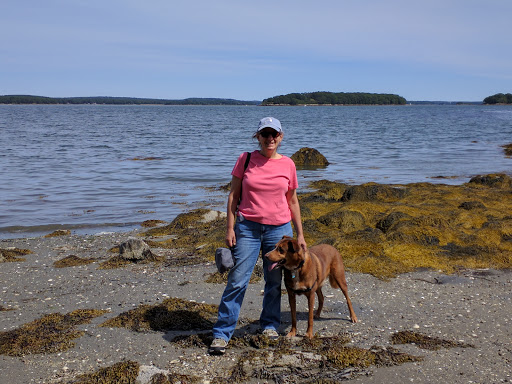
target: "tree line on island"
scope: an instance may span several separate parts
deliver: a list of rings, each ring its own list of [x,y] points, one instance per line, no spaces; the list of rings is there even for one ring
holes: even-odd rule
[[[312,92],[310,93],[291,93],[286,95],[282,95],[269,98],[263,100],[262,105],[266,106],[277,105],[406,105],[406,99],[400,96],[391,94],[357,93],[350,93],[316,92]]]
[[[120,97],[79,97],[57,98],[27,95],[7,95],[5,96],[0,96],[0,104],[98,104],[121,105],[259,105],[261,101],[244,101],[231,99],[213,98],[190,98],[177,100],[142,98]]]
[[[188,98],[179,100],[123,97],[76,97],[58,98],[28,95],[10,95],[0,96],[0,104],[98,104],[121,105],[254,105],[273,106],[284,105],[291,106],[314,105],[404,105],[408,103],[413,104],[464,104],[457,102],[441,102],[419,101],[407,102],[405,98],[393,94],[326,92],[311,92],[309,93],[292,93],[268,98],[261,101],[248,101],[218,98]],[[512,93],[499,93],[483,99],[483,104],[512,104]],[[482,104],[480,101],[473,104]]]
[[[484,104],[512,104],[512,94],[510,93],[505,94],[501,93],[499,93],[494,95],[487,97],[483,100]]]

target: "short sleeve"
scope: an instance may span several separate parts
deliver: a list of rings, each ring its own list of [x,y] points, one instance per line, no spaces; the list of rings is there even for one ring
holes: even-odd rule
[[[245,162],[247,155],[245,152],[240,155],[239,156],[231,173],[232,175],[238,177],[236,178],[242,179],[245,171],[244,168]]]

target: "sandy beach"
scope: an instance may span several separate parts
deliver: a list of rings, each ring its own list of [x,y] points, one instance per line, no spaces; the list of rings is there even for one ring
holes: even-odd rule
[[[137,233],[133,232],[82,236],[70,235],[57,237],[1,240],[0,249],[28,249],[34,252],[23,256],[26,261],[1,263],[1,296],[0,329],[3,334],[51,313],[67,313],[80,309],[108,310],[104,314],[77,328],[86,333],[74,340],[74,347],[60,352],[16,356],[0,355],[1,382],[16,384],[73,382],[79,374],[90,373],[123,361],[133,361],[140,364],[139,381],[149,382],[150,377],[160,371],[195,377],[198,382],[222,382],[222,378],[228,378],[241,355],[252,348],[231,347],[224,356],[209,356],[203,346],[182,346],[171,341],[178,335],[190,335],[197,331],[159,331],[137,332],[124,328],[100,327],[101,323],[142,305],[157,305],[166,299],[174,297],[196,302],[217,305],[224,285],[204,282],[216,269],[213,263],[185,266],[173,266],[167,263],[135,264],[113,269],[98,269],[99,265],[113,256],[109,250]],[[512,381],[512,274],[506,270],[461,270],[457,274],[447,275],[431,270],[406,273],[387,280],[376,278],[368,274],[347,272],[349,290],[359,321],[356,325],[349,322],[347,307],[341,292],[325,287],[326,303],[322,318],[314,323],[314,330],[319,338],[342,334],[349,339],[347,346],[369,349],[390,349],[421,358],[417,361],[388,366],[369,365],[363,369],[344,369],[338,380],[350,379],[353,383],[425,383],[438,382],[461,383],[499,383]],[[242,310],[242,319],[235,336],[252,334],[258,331],[257,321],[261,306],[263,281],[249,286]],[[267,378],[248,377],[242,382],[283,382],[292,383],[313,382],[304,363],[292,369],[267,363]],[[392,345],[391,336],[400,331],[411,331],[427,336],[452,342],[454,346],[430,350],[409,343]],[[57,269],[53,263],[70,255],[97,259],[91,264]],[[302,296],[298,302],[300,336],[305,333],[307,302]],[[283,294],[282,335],[291,327],[287,297]],[[173,249],[151,249],[154,253],[166,259],[173,258]],[[300,337],[291,341],[300,352]]]

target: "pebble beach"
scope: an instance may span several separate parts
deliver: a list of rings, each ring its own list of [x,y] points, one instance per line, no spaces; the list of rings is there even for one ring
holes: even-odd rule
[[[24,261],[0,263],[1,287],[0,336],[51,313],[68,313],[80,309],[104,310],[103,314],[78,327],[84,334],[74,340],[74,346],[61,352],[27,354],[20,356],[0,355],[1,382],[14,384],[39,383],[72,383],[78,376],[124,361],[135,361],[140,365],[137,383],[148,383],[156,373],[188,375],[201,383],[220,382],[227,378],[245,349],[230,347],[224,356],[209,356],[203,347],[180,346],[172,341],[176,336],[195,332],[166,331],[135,332],[125,328],[100,327],[103,322],[142,305],[156,305],[172,297],[200,303],[218,305],[224,286],[204,281],[216,270],[214,263],[178,266],[161,263],[135,264],[113,269],[98,269],[100,263],[112,257],[111,249],[140,231],[126,233],[105,233],[97,235],[73,235],[1,240],[0,249],[29,249],[32,253],[23,256]],[[438,382],[461,383],[504,383],[512,381],[512,274],[510,270],[470,269],[448,275],[432,270],[417,271],[403,274],[391,279],[379,279],[368,274],[347,272],[349,291],[359,322],[351,324],[343,294],[325,285],[326,302],[322,318],[314,322],[314,330],[318,338],[342,334],[349,339],[348,346],[366,349],[387,348],[421,358],[416,361],[390,366],[374,366],[344,371],[339,380],[349,380],[354,383],[427,383]],[[250,284],[242,309],[242,319],[235,336],[258,333],[257,321],[261,307],[263,282]],[[392,344],[391,335],[402,331],[409,331],[453,343],[436,349],[425,349],[413,343]],[[278,377],[290,383],[312,382],[304,365],[300,370],[289,369]],[[56,269],[54,263],[69,255],[95,259],[89,264]],[[298,332],[301,337],[305,333],[307,304],[303,296],[298,301]],[[290,326],[290,315],[285,293],[282,299],[282,329],[278,330],[285,335]],[[274,383],[278,376],[270,374],[263,378],[247,377],[243,382],[258,383]],[[164,259],[172,258],[175,251],[170,249],[151,249],[156,254]]]

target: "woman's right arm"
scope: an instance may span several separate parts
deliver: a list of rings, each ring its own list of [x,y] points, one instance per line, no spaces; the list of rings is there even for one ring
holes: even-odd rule
[[[227,226],[226,237],[225,242],[228,247],[233,247],[236,243],[236,238],[234,229],[235,223],[237,206],[240,199],[242,180],[236,176],[232,176],[231,187],[230,193],[228,198],[227,209]]]

